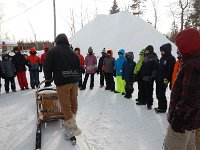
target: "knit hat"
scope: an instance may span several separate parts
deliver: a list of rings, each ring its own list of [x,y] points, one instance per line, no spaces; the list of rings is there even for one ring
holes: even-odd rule
[[[167,52],[165,51],[171,52],[172,48],[171,44],[169,43],[165,43],[167,44],[163,44],[160,48],[160,51],[164,51]]]
[[[88,53],[93,52],[93,51],[92,47],[89,47],[88,52]]]
[[[107,55],[111,55],[112,56],[113,55],[113,51],[111,50],[107,50]]]
[[[33,46],[33,48],[30,48],[30,54],[32,52],[36,52],[36,50]]]
[[[150,53],[154,52],[154,49],[152,45],[148,45],[145,49],[148,50],[146,51]]]
[[[105,48],[104,48],[101,53],[106,53],[106,52]]]
[[[133,52],[129,52],[125,54],[125,56],[128,60],[129,59],[133,60],[134,59],[134,55]]]
[[[13,51],[20,51],[18,47],[17,46],[13,48]]]
[[[175,39],[175,42],[179,50],[182,55],[189,55],[198,51],[200,51],[200,33],[197,29],[191,28],[187,29],[186,29],[178,33],[178,34]]]

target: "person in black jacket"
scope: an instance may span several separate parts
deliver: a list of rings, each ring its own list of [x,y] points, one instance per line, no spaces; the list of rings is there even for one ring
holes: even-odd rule
[[[147,103],[147,108],[149,111],[152,107],[153,103],[153,84],[155,79],[157,66],[158,66],[159,61],[157,56],[152,45],[150,45],[145,48],[145,56],[143,61],[142,64],[140,71],[140,75],[142,82],[142,86],[141,84],[142,89],[141,89],[144,96],[143,97],[140,101],[135,104],[139,105],[146,105]]]
[[[13,50],[15,54],[12,58],[12,62],[15,66],[17,75],[18,82],[21,89],[21,90],[28,89],[29,89],[27,80],[26,75],[26,66],[28,66],[28,63],[25,57],[23,56],[25,55],[22,55],[18,47],[14,47]]]
[[[81,130],[77,127],[76,120],[76,116],[78,104],[77,105],[78,85],[80,69],[80,62],[78,57],[76,54],[70,47],[67,36],[64,34],[60,34],[56,37],[55,41],[56,45],[54,48],[50,49],[46,56],[46,60],[45,60],[43,69],[44,71],[45,79],[47,80],[51,80],[53,79],[56,86],[57,92],[64,117],[64,127],[66,128],[65,133],[65,139],[69,139],[74,136],[77,136],[81,134]]]
[[[165,95],[166,89],[168,85],[168,83],[171,83],[174,66],[176,61],[175,57],[171,54],[172,47],[170,43],[166,43],[168,44],[165,44],[160,47],[161,55],[162,55],[160,59],[159,65],[156,74],[156,96],[158,100],[158,108],[155,108],[155,111],[158,113],[165,113],[167,109],[167,100]]]
[[[99,72],[100,74],[100,87],[103,87],[104,85],[104,74],[102,70],[104,58],[106,57],[106,52],[105,48],[104,48],[101,53],[102,55],[99,60],[98,65],[97,75]]]

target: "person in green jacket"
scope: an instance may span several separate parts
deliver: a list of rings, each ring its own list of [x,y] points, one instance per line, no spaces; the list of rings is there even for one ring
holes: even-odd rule
[[[142,81],[140,77],[140,71],[144,58],[145,49],[142,49],[140,53],[139,54],[140,57],[135,67],[134,71],[135,81],[139,82],[138,83],[138,99],[137,97],[136,101],[140,102],[140,100],[141,100],[143,95],[142,90]]]

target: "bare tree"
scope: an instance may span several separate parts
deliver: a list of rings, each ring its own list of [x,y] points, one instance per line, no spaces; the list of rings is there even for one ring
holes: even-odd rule
[[[70,34],[73,35],[74,35],[76,31],[75,22],[75,15],[74,10],[72,7],[70,10],[70,22],[69,20],[68,24],[70,28]]]
[[[158,18],[158,6],[159,0],[151,0],[151,1],[153,8],[154,22],[154,27],[157,28]]]
[[[29,25],[31,29],[35,42],[36,45],[36,49],[38,49],[37,36],[32,24],[28,19],[28,21]]]
[[[179,6],[181,9],[181,18],[180,16],[181,24],[180,31],[182,31],[184,26],[184,18],[185,12],[189,5],[189,0],[179,0]]]

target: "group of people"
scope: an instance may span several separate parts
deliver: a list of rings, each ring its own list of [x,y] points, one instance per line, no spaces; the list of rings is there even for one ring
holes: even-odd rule
[[[94,74],[100,74],[100,87],[104,87],[104,78],[106,85],[105,90],[109,90],[115,93],[119,93],[123,94],[125,98],[131,98],[134,90],[133,83],[138,81],[138,92],[137,105],[147,105],[147,109],[152,109],[153,101],[153,86],[155,80],[156,86],[156,96],[158,100],[158,107],[154,109],[158,113],[165,113],[167,109],[166,88],[169,86],[171,90],[170,104],[167,117],[169,124],[163,146],[165,150],[193,150],[200,149],[200,75],[200,32],[196,29],[190,28],[179,32],[175,40],[178,50],[178,60],[171,54],[172,48],[171,44],[167,43],[160,46],[161,57],[159,60],[152,45],[149,45],[140,51],[140,57],[137,63],[134,60],[133,52],[129,52],[125,53],[125,49],[121,49],[117,52],[119,57],[115,60],[112,49],[102,50],[102,54],[97,66],[97,59],[93,52],[93,48],[89,47],[87,56],[84,58],[81,54],[80,48],[72,49],[65,34],[59,34],[55,40],[56,46],[47,52],[44,57],[45,61],[38,57],[34,48],[30,50],[30,55],[26,59],[22,57],[18,48],[14,48],[15,56],[10,60],[8,55],[3,55],[3,61],[1,62],[1,75],[5,80],[5,91],[9,91],[7,82],[11,82],[11,88],[15,93],[16,89],[13,81],[16,74],[18,79],[21,89],[29,89],[25,75],[25,65],[29,67],[30,75],[30,84],[33,89],[39,85],[39,73],[43,68],[45,80],[54,81],[64,117],[65,138],[70,139],[71,137],[80,135],[81,131],[78,127],[76,121],[76,116],[78,108],[77,96],[78,94],[78,85],[81,90],[85,90],[89,76],[91,77],[90,84],[90,89],[94,88]],[[82,74],[86,75],[82,83]]]
[[[26,73],[27,68],[28,68],[30,75],[30,85],[32,89],[35,89],[39,84],[40,83],[39,78],[39,72],[42,72],[42,66],[44,62],[46,55],[46,54],[49,49],[49,47],[45,46],[44,48],[45,52],[40,57],[35,54],[37,53],[35,48],[30,48],[30,52],[29,50],[30,55],[24,55],[18,47],[14,47],[12,51],[16,54],[14,56],[10,56],[9,53],[5,52],[2,55],[2,61],[0,61],[0,92],[1,90],[1,86],[2,86],[1,82],[1,78],[3,78],[5,81],[5,92],[8,93],[10,92],[10,87],[13,92],[17,92],[16,91],[15,77],[17,77],[19,85],[22,91],[23,90],[28,90],[29,88],[27,80]]]

